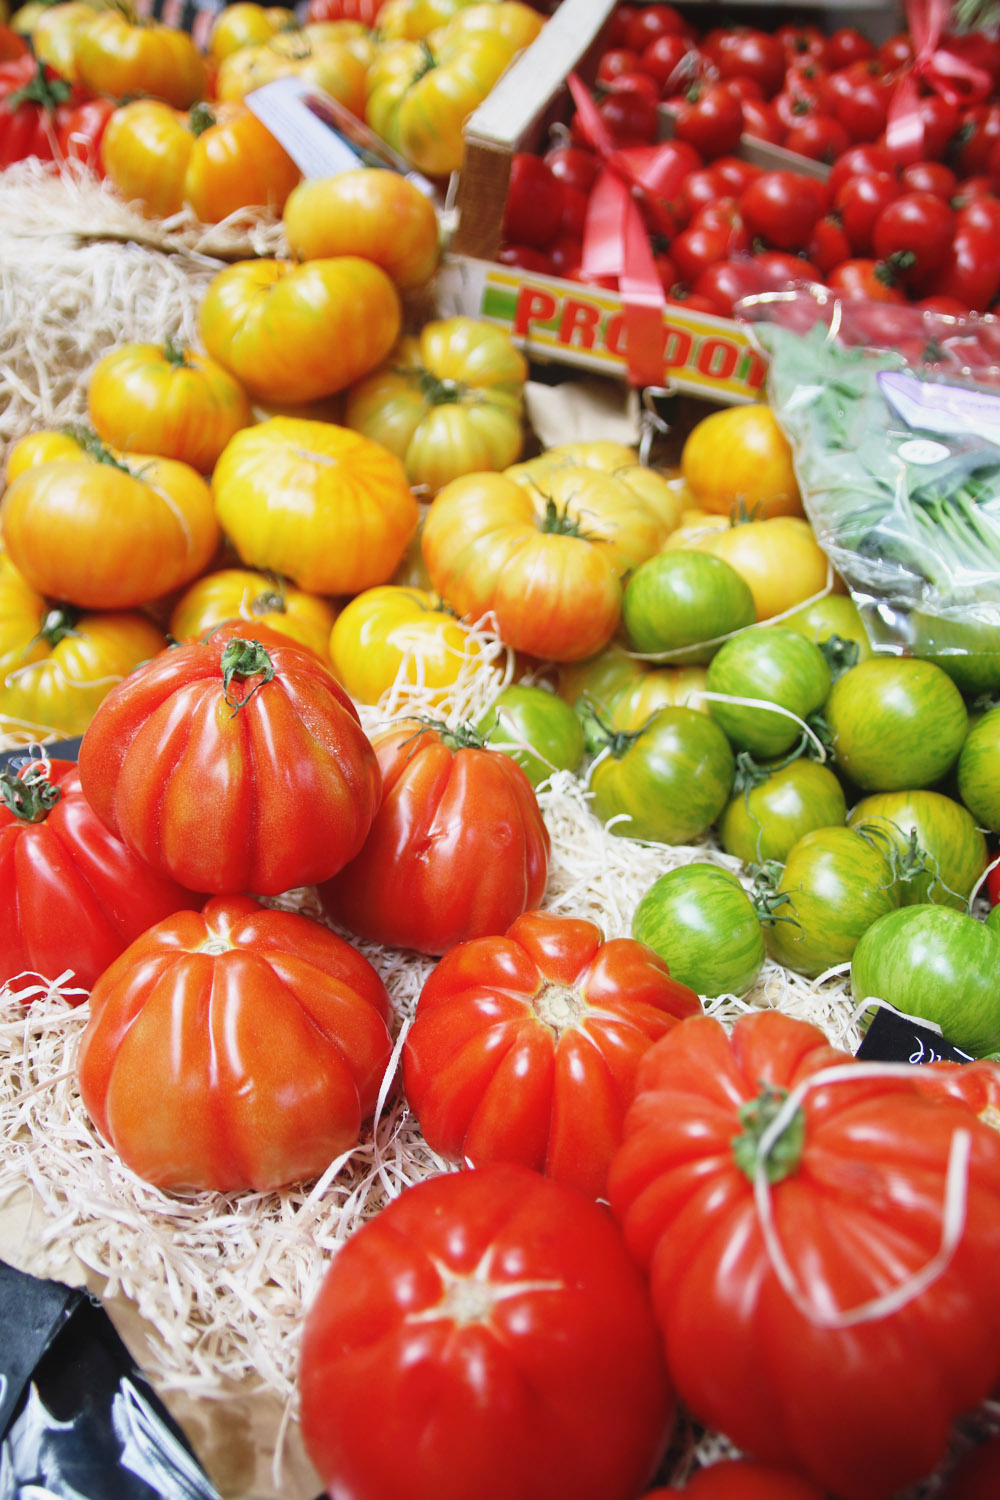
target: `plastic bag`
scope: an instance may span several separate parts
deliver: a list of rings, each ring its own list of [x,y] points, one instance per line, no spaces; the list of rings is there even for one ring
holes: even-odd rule
[[[818,540],[856,601],[875,650],[935,659],[967,693],[991,692],[1000,687],[1000,320],[984,317],[959,318],[905,306],[839,300],[825,288],[811,287],[745,299],[736,310],[768,361],[767,392],[772,409],[790,443],[805,508]]]

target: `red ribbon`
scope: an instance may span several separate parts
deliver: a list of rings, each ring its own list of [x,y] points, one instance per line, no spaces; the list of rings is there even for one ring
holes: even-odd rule
[[[908,28],[914,45],[914,61],[898,85],[889,107],[886,131],[886,145],[904,159],[917,160],[924,155],[925,126],[919,111],[920,85],[921,81],[949,103],[957,106],[979,103],[990,95],[992,84],[992,75],[939,44],[951,13],[951,0],[908,0],[907,11]]]
[[[635,200],[634,188],[669,200],[678,189],[686,171],[671,151],[656,145],[616,149],[607,126],[585,86],[576,74],[569,74],[568,85],[583,127],[603,163],[590,197],[583,237],[582,270],[593,276],[616,276],[622,299],[628,378],[634,386],[662,385],[664,378],[664,327],[665,295],[654,261],[648,231]]]

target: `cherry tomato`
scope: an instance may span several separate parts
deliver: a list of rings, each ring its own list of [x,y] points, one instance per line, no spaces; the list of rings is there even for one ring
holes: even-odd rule
[[[892,72],[908,66],[912,61],[914,55],[912,38],[907,30],[894,34],[881,43],[876,52],[877,58],[888,71]]]
[[[642,95],[658,103],[660,96],[659,84],[646,72],[638,70],[633,72],[623,73],[609,80],[600,86],[608,94],[622,93]]]
[[[895,281],[894,272],[884,263],[871,258],[861,257],[845,261],[828,273],[827,285],[847,298],[859,298],[881,302],[905,303],[906,297]]]
[[[616,147],[650,144],[656,137],[659,125],[659,118],[656,98],[644,92],[617,90],[609,93],[597,106]]]
[[[511,160],[510,175],[501,231],[504,240],[544,249],[558,232],[562,208],[562,194],[556,179],[542,157],[528,152],[515,152]]]
[[[707,298],[712,305],[712,310],[724,317],[733,317],[735,306],[742,298],[757,294],[765,289],[760,273],[755,269],[752,258],[744,255],[731,259],[720,260],[705,267],[694,283],[694,292],[697,296]]]
[[[875,221],[871,237],[874,254],[880,259],[892,259],[904,280],[912,280],[943,265],[952,243],[955,227],[955,214],[944,200],[930,193],[902,193],[886,206]]]
[[[674,117],[674,137],[694,147],[704,158],[709,159],[731,152],[738,145],[743,126],[743,111],[741,103],[727,88],[719,84],[704,84],[696,82],[678,99],[672,102]]]
[[[682,36],[686,35],[687,28],[683,16],[673,5],[661,3],[647,3],[636,7],[635,13],[627,24],[625,32],[625,45],[640,54],[648,44],[661,35],[669,34]]]
[[[558,235],[548,246],[550,254],[555,244],[561,236],[568,234],[582,240],[589,203],[589,193],[563,183],[561,194],[561,209]]]
[[[917,138],[902,151],[897,147],[892,148],[897,160],[903,162],[925,158],[936,160],[943,158],[951,142],[961,127],[961,112],[958,106],[950,102],[936,92],[918,97],[916,108],[921,130]]]
[[[718,162],[711,165],[697,168],[686,175],[678,193],[678,203],[683,215],[688,221],[693,218],[699,209],[714,204],[721,194],[720,183],[717,171]]]
[[[756,79],[768,99],[779,91],[784,81],[786,62],[784,48],[776,37],[758,28],[737,25],[723,28],[715,28],[702,39],[701,48],[717,67],[720,77],[747,76]]]
[[[605,84],[624,73],[633,73],[640,68],[640,53],[627,48],[612,48],[603,53],[597,65],[595,76],[598,83]]]
[[[832,105],[833,112],[855,142],[875,142],[884,132],[887,121],[889,103],[895,86],[878,72],[873,71],[875,64],[865,63],[856,71],[849,69],[832,76],[845,82],[835,93]]]
[[[812,237],[807,248],[808,257],[818,268],[823,275],[827,274],[837,265],[851,257],[851,247],[839,218],[835,215],[826,215],[815,224]]]
[[[766,276],[769,283],[774,289],[780,289],[791,283],[806,281],[822,282],[822,277],[818,267],[804,255],[794,255],[780,251],[760,251],[753,258],[753,264]]]
[[[548,255],[532,246],[516,244],[505,244],[500,246],[495,255],[496,263],[516,267],[541,274],[554,274]]]
[[[962,115],[960,132],[952,151],[949,163],[963,179],[987,171],[992,151],[1000,137],[1000,103],[988,103],[968,107]]]
[[[743,104],[744,132],[756,139],[765,141],[772,144],[782,144],[785,136],[785,128],[771,103],[764,101],[745,100]]]
[[[582,235],[566,230],[558,234],[549,244],[546,251],[552,273],[557,276],[567,278],[569,273],[581,265],[583,253]]]
[[[958,187],[958,177],[947,165],[939,161],[919,161],[905,165],[900,173],[900,183],[904,192],[916,192],[933,193],[948,202],[952,199]]]
[[[816,221],[822,212],[825,189],[818,181],[784,169],[764,172],[749,185],[740,196],[739,202],[744,221],[750,233],[763,239],[776,248],[793,251],[804,248],[809,242]]]
[[[823,55],[823,62],[831,70],[844,67],[856,61],[872,58],[875,54],[875,48],[871,41],[856,28],[845,26],[835,30],[827,40]]]
[[[786,23],[776,29],[775,36],[782,44],[789,62],[807,59],[822,61],[826,54],[827,38],[818,26],[809,24]]]
[[[834,208],[840,219],[846,236],[855,255],[865,255],[871,252],[874,227],[879,215],[899,194],[899,179],[891,173],[875,173],[873,174],[848,178],[837,190],[834,197]]]
[[[723,155],[713,161],[709,170],[723,195],[737,197],[749,183],[759,176],[763,169],[758,165],[736,156]]]
[[[671,244],[671,255],[681,279],[694,284],[706,268],[726,258],[729,254],[730,232],[721,226],[702,228],[691,226],[678,235]]]
[[[850,177],[882,172],[893,173],[897,172],[897,165],[893,156],[884,145],[876,142],[853,145],[834,164],[829,175],[828,182],[831,193],[835,195],[842,184]]]
[[[600,160],[592,150],[578,145],[561,145],[550,148],[544,155],[543,159],[554,177],[566,185],[588,193],[595,182],[600,166]]]
[[[646,72],[658,82],[664,92],[683,87],[699,75],[701,67],[700,55],[686,38],[676,33],[663,33],[651,40],[639,55],[638,68]]]
[[[850,146],[850,137],[845,127],[833,116],[817,112],[807,115],[788,131],[784,144],[786,149],[815,160],[831,164]]]

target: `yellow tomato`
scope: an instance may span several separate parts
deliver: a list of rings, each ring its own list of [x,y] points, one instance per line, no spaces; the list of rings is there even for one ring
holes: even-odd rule
[[[264,259],[240,261],[218,272],[205,291],[199,313],[199,329],[206,351],[236,377],[254,399],[299,404],[332,395],[369,373],[386,357],[399,335],[402,315],[398,292],[384,270],[361,257],[341,256],[298,264],[290,260]]]
[[[345,405],[345,424],[386,446],[403,461],[409,482],[433,495],[452,479],[467,473],[503,469],[519,456],[523,441],[522,394],[529,367],[505,330],[469,317],[461,316],[426,323],[419,336],[403,337],[384,364],[349,390]]]
[[[291,192],[284,207],[283,222],[290,249],[301,261],[349,255],[360,256],[380,266],[400,289],[409,290],[426,284],[438,266],[440,245],[438,215],[431,199],[401,174],[379,168],[357,168],[325,178],[304,179]],[[392,234],[386,233],[386,225],[392,223]]]
[[[366,61],[344,35],[314,34],[309,26],[298,30],[278,32],[267,42],[238,49],[223,59],[219,66],[215,87],[218,100],[240,100],[252,91],[279,78],[293,76],[303,78],[317,85],[360,119],[364,111]]]
[[[44,11],[31,31],[31,42],[36,58],[54,68],[64,78],[73,82],[76,78],[76,47],[79,28],[94,19],[96,7],[87,0],[63,0]]]
[[[531,43],[540,32],[545,19],[534,7],[517,0],[475,0],[472,4],[462,5],[441,31],[430,38],[432,47],[441,42],[446,34],[449,38],[469,37],[483,33],[501,36],[511,43],[515,50],[520,50]]]
[[[391,691],[418,696],[427,707],[438,707],[477,666],[481,657],[480,647],[465,625],[443,609],[434,595],[423,589],[386,585],[365,590],[345,605],[333,628],[330,649],[335,672],[352,697],[361,704],[377,705]]]
[[[756,519],[781,515],[804,516],[803,506],[788,443],[770,407],[755,403],[722,409],[701,420],[689,433],[681,453],[681,470],[700,508],[729,515],[744,513]]]
[[[802,518],[778,516],[768,519],[746,522],[715,531],[701,542],[692,544],[723,558],[745,579],[753,594],[757,620],[761,622],[782,614],[823,591],[831,581],[830,564],[808,522]]]
[[[229,568],[206,574],[189,586],[177,601],[169,619],[169,633],[177,640],[200,637],[217,626],[233,620],[246,620],[265,625],[311,649],[329,664],[329,637],[338,613],[329,600],[302,590],[272,575],[247,569]]]
[[[208,475],[222,450],[234,433],[251,422],[249,401],[241,385],[217,362],[193,349],[178,349],[168,342],[163,346],[145,343],[127,343],[111,350],[94,366],[88,385],[88,413],[96,431],[104,441],[124,451],[141,451],[179,460]]]
[[[594,464],[564,462],[549,463],[553,453],[566,450],[551,450],[538,461],[532,460],[506,468],[505,475],[527,490],[546,525],[575,529],[576,534],[590,541],[599,541],[620,575],[630,571],[662,549],[668,530],[659,514],[622,477]]]
[[[116,9],[97,14],[77,31],[75,54],[77,80],[93,92],[118,98],[141,94],[161,99],[179,109],[186,109],[205,96],[207,84],[207,73],[203,59],[190,33],[152,20],[143,20]]]
[[[85,442],[70,430],[44,430],[29,434],[15,442],[8,451],[5,467],[5,482],[9,485],[21,474],[29,469],[57,458],[81,459],[85,454]]]
[[[0,553],[0,733],[49,739],[83,734],[101,701],[134,667],[158,653],[166,645],[162,633],[143,615],[125,611],[110,613],[80,613],[65,606],[54,606],[28,584],[7,557]]]
[[[558,694],[573,706],[587,724],[589,717],[617,732],[632,732],[641,728],[657,709],[664,706],[685,706],[707,713],[709,704],[703,696],[708,669],[700,666],[674,667],[653,667],[629,654],[623,646],[613,643],[591,659],[560,668]]]
[[[715,535],[729,528],[730,522],[727,515],[695,508],[682,510],[677,524],[668,534],[664,543],[664,550],[679,548],[684,550],[701,547]]]
[[[404,40],[419,41],[446,24],[462,9],[473,4],[475,0],[385,0],[379,10],[376,24],[379,35],[383,40]]]
[[[298,23],[293,10],[284,7],[259,5],[252,0],[237,0],[219,12],[213,23],[208,42],[208,55],[219,64],[228,55],[246,46],[265,42],[279,31],[298,28]]]
[[[341,426],[278,416],[237,433],[224,450],[213,472],[212,487],[219,521],[245,565],[291,578],[308,593],[351,595],[390,579],[417,527],[419,511],[399,460],[379,445]]]
[[[660,472],[639,462],[638,453],[634,448],[609,440],[574,441],[552,447],[537,456],[509,469],[509,473],[520,481],[545,482],[552,471],[567,468],[587,468],[609,475],[640,499],[657,516],[665,535],[677,525],[683,508],[685,489],[674,474]]]

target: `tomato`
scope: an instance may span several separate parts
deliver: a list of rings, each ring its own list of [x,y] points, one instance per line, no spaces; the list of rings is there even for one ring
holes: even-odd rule
[[[813,830],[844,825],[847,814],[845,794],[834,772],[827,765],[799,756],[789,762],[773,764],[738,763],[733,793],[718,822],[718,838],[724,850],[748,865],[761,865],[773,860],[783,865],[797,840]]]
[[[850,659],[846,664],[854,665],[856,661],[868,659],[872,654],[871,643],[857,607],[849,595],[829,593],[808,602],[784,617],[781,623],[785,628],[799,631],[821,646],[840,642],[847,646]]]
[[[832,734],[832,749],[837,766],[865,791],[891,791],[929,786],[945,775],[957,759],[968,731],[968,715],[961,695],[946,673],[932,663],[904,657],[880,655],[858,663],[839,677],[830,690],[824,713]]]
[[[730,563],[751,588],[758,623],[782,615],[799,603],[822,592],[826,586],[830,570],[829,560],[817,541],[811,526],[802,517],[774,516],[767,519],[738,522],[711,534],[699,545]]]
[[[297,79],[320,88],[353,115],[360,117],[363,112],[366,70],[374,57],[375,47],[369,33],[359,24],[342,20],[312,23],[300,28],[280,31],[263,43],[246,46],[231,53],[219,63],[214,88],[214,96],[221,102],[243,101],[253,91],[280,78]]]
[[[705,997],[744,996],[756,980],[766,956],[764,933],[758,916],[738,877],[720,866],[697,861],[666,872],[643,894],[632,916],[631,935],[651,948],[665,961],[673,978]]]
[[[958,191],[958,177],[944,162],[932,161],[921,161],[906,164],[899,175],[903,192],[932,193],[948,202],[955,197]]]
[[[783,169],[764,171],[744,188],[739,200],[741,214],[750,233],[761,238],[777,248],[791,251],[804,250],[809,243],[816,222],[826,209],[825,189],[817,179]]]
[[[710,663],[723,638],[753,623],[756,618],[752,590],[730,562],[706,552],[680,548],[667,550],[639,565],[625,587],[622,621],[631,646],[642,654],[668,658],[675,663]]]
[[[103,973],[92,991],[90,1018],[82,1038],[78,1063],[80,1095],[98,1130],[137,1175],[168,1192],[265,1190],[317,1177],[336,1157],[358,1143],[363,1121],[372,1115],[392,1049],[389,999],[381,979],[367,960],[322,925],[297,913],[263,908],[249,897],[211,899],[202,911],[165,918],[143,934]]]
[[[557,180],[567,186],[574,187],[588,194],[596,179],[600,165],[599,159],[593,151],[577,145],[554,145],[545,153],[544,160]]]
[[[0,774],[0,981],[7,984],[30,972],[52,980],[72,978],[81,991],[89,990],[106,967],[152,924],[179,910],[198,906],[203,899],[151,870],[110,833],[94,813],[82,792],[77,767],[72,761],[25,756]],[[80,1003],[85,994],[71,994],[71,1003]]]
[[[833,74],[831,83],[842,83],[834,94],[832,105],[834,115],[845,128],[854,142],[877,142],[883,135],[887,122],[889,105],[896,84],[881,73],[879,64],[863,63],[856,69],[850,66]]]
[[[227,622],[237,620],[256,622],[312,650],[328,665],[330,634],[336,618],[336,610],[328,600],[305,592],[272,575],[239,568],[228,568],[205,574],[189,586],[176,601],[169,618],[169,633],[176,641],[199,637]]]
[[[961,1105],[928,1100],[909,1079],[883,1076],[832,1047],[819,1029],[770,1009],[739,1016],[730,1030],[706,1016],[685,1020],[644,1056],[624,1138],[609,1174],[609,1200],[633,1253],[650,1275],[654,1304],[677,1393],[693,1417],[763,1462],[790,1467],[845,1500],[891,1495],[933,1470],[946,1452],[953,1416],[976,1406],[1000,1373],[997,1191],[1000,1187],[1000,1139]],[[970,1134],[969,1194],[954,1249],[940,1273],[881,1307],[880,1298],[904,1286],[935,1256],[943,1230],[946,1183],[957,1130]],[[766,1238],[759,1204],[766,1194],[774,1236]],[[843,1442],[843,1413],[851,1412],[851,1442]],[[842,1070],[839,1082],[820,1080],[832,1066]],[[780,1245],[785,1274],[774,1263]]]
[[[675,137],[691,145],[707,160],[732,152],[738,145],[743,126],[743,113],[741,103],[724,84],[694,82],[677,98],[671,101]]]
[[[523,442],[523,390],[529,366],[506,330],[463,315],[425,322],[418,335],[403,336],[380,367],[350,387],[344,409],[344,425],[387,448],[403,462],[409,483],[432,496],[453,480],[470,473],[502,470],[520,458]]]
[[[900,899],[894,869],[882,839],[870,839],[851,827],[831,826],[805,833],[790,849],[774,893],[781,899],[774,909],[774,919],[767,931],[768,951],[779,963],[810,978],[850,959],[861,937],[877,918],[899,907]]]
[[[276,416],[238,432],[226,446],[212,473],[212,493],[220,522],[245,565],[291,578],[301,589],[320,594],[354,594],[391,578],[418,526],[419,510],[399,460],[380,444],[332,423]],[[345,486],[352,500],[344,505]]]
[[[638,67],[656,80],[664,97],[680,88],[697,76],[700,68],[699,54],[688,37],[671,33],[664,33],[648,42],[639,55]]]
[[[641,729],[658,708],[670,705],[702,708],[705,671],[700,666],[652,668],[632,655],[621,645],[613,643],[602,652],[583,662],[565,667],[559,673],[559,693],[573,708],[583,725],[588,750],[600,749],[606,741],[607,730],[630,731]]]
[[[217,273],[204,292],[199,311],[199,332],[207,353],[233,374],[252,396],[260,401],[307,402],[336,393],[374,369],[394,346],[401,327],[401,303],[394,284],[379,266],[359,256],[338,256],[297,264],[288,260],[264,258],[237,262]]]
[[[235,0],[215,16],[208,39],[207,50],[209,57],[218,63],[227,55],[246,46],[265,42],[280,31],[297,27],[298,23],[293,10],[284,7],[263,5],[254,0]],[[330,19],[310,16],[309,20]]]
[[[733,754],[722,730],[706,715],[688,707],[668,706],[656,710],[641,729],[631,733],[617,732],[608,740],[608,755],[592,764],[589,781],[594,813],[609,826],[614,835],[673,845],[689,843],[704,833],[720,814],[729,796],[735,769]]]
[[[561,194],[555,177],[543,158],[531,152],[514,152],[511,159],[507,197],[504,205],[501,232],[505,240],[528,244],[541,249],[545,248],[558,232],[561,212]]]
[[[305,1447],[324,1485],[345,1487],[355,1500],[388,1500],[405,1492],[409,1500],[510,1500],[538,1500],[561,1493],[579,1500],[631,1500],[652,1477],[672,1424],[673,1405],[645,1286],[608,1212],[579,1194],[525,1168],[499,1164],[433,1178],[408,1188],[340,1247],[306,1316],[299,1377]]]
[[[438,708],[483,668],[480,647],[470,632],[425,589],[387,585],[362,590],[342,608],[330,636],[330,650],[335,673],[356,702],[375,705],[391,693],[394,699],[415,697],[425,706]]]
[[[969,106],[964,110],[961,129],[949,161],[962,179],[987,171],[991,153],[1000,137],[1000,103],[988,102]]]
[[[10,482],[0,505],[4,544],[15,567],[38,592],[84,609],[128,609],[151,601],[183,585],[204,570],[216,550],[220,534],[207,484],[190,466],[175,460],[137,454],[119,455],[84,436],[84,446],[76,445],[76,455],[34,464]]]
[[[439,224],[433,201],[402,174],[380,168],[358,168],[318,178],[304,179],[288,194],[281,217],[291,253],[305,261],[357,255],[378,265],[402,291],[424,286],[436,269],[439,257]],[[393,233],[387,236],[384,226],[387,219],[393,223]]]
[[[39,62],[46,64],[67,81],[76,81],[75,60],[76,36],[80,26],[92,20],[97,8],[83,0],[59,0],[59,3],[45,6],[34,25],[30,27],[30,49]],[[0,58],[4,62],[23,56],[29,49],[28,44],[21,35],[16,37],[19,48],[11,49],[4,45]]]
[[[52,162],[64,154],[60,138],[72,114],[79,109],[83,95],[50,67],[29,53],[0,63],[0,168],[30,157]]]
[[[78,28],[74,53],[76,79],[92,92],[119,98],[142,94],[161,99],[179,109],[187,109],[205,96],[207,77],[205,62],[190,33],[155,20],[138,18],[118,8],[96,12],[92,20]]]
[[[773,144],[781,145],[787,132],[772,104],[768,102],[743,99],[743,124],[745,133],[757,139]]]
[[[136,670],[104,699],[84,736],[79,761],[83,789],[101,820],[149,865],[192,889],[223,895],[248,890],[267,896],[332,876],[361,848],[375,813],[381,787],[377,760],[348,695],[312,652],[265,628],[223,626],[203,641],[178,644]]]
[[[559,771],[576,772],[582,762],[584,751],[584,730],[580,719],[562,699],[542,687],[515,683],[503,689],[478,719],[475,726],[490,748],[507,754],[522,767],[535,789]]]
[[[1000,1012],[997,1005],[995,978],[1000,957],[1000,937],[995,929],[966,913],[934,903],[907,905],[882,917],[859,941],[851,964],[851,994],[858,1004],[875,997],[909,1015],[923,1018],[938,1024],[946,1038],[961,1050],[979,1057],[1000,1050]]]
[[[71,102],[56,112],[56,134],[61,158],[67,161],[77,161],[99,173],[103,135],[115,109],[114,102],[106,97],[81,99],[78,103]]]
[[[137,451],[173,459],[188,464],[202,474],[210,473],[223,448],[236,431],[251,424],[249,399],[238,382],[218,363],[195,350],[178,348],[168,341],[165,345],[132,342],[119,344],[102,356],[91,370],[87,387],[87,412],[101,440],[126,452]]]
[[[828,188],[834,196],[848,178],[861,175],[883,173],[896,174],[899,169],[896,160],[884,144],[877,142],[866,142],[853,145],[832,165],[828,180]]]
[[[854,255],[867,255],[871,253],[875,226],[884,210],[900,196],[900,185],[897,176],[887,171],[848,177],[834,194],[834,210],[838,216]]]
[[[683,1495],[689,1500],[825,1500],[824,1494],[802,1475],[744,1458],[716,1462],[693,1473],[682,1491],[667,1488],[648,1491],[640,1500],[678,1500]]]
[[[751,26],[732,25],[713,28],[702,37],[700,44],[702,50],[716,66],[721,77],[746,76],[758,82],[768,98],[778,92],[784,79],[786,66],[784,49],[779,39],[772,34]]]
[[[996,233],[982,228],[971,228],[962,226],[960,210],[955,235],[950,250],[927,286],[920,289],[932,295],[954,297],[967,309],[976,312],[985,312],[990,308],[1000,291],[1000,246]]]
[[[637,1063],[643,1052],[681,1018],[701,1012],[696,994],[668,974],[667,966],[648,947],[625,937],[608,942],[594,922],[530,911],[518,918],[503,936],[479,938],[450,949],[424,984],[402,1054],[404,1090],[427,1144],[445,1158],[477,1167],[494,1162],[518,1162],[595,1199],[603,1194],[607,1167],[619,1140]]]
[[[964,1452],[951,1473],[942,1500],[991,1500],[1000,1482],[1000,1434],[994,1433],[984,1439],[976,1446]]]
[[[956,781],[960,797],[979,825],[993,832],[1000,832],[1000,777],[996,774],[1000,762],[1000,707],[993,707],[971,722],[966,736],[961,745],[956,768]]]
[[[757,757],[777,756],[790,749],[803,734],[802,721],[823,706],[831,687],[831,671],[820,648],[799,633],[771,624],[743,629],[723,642],[709,664],[706,682],[710,715],[723,729],[732,745]]]
[[[830,165],[850,146],[851,138],[845,127],[833,116],[816,112],[805,117],[788,130],[784,143],[787,150]]]
[[[803,515],[802,503],[788,443],[770,407],[758,402],[719,410],[698,421],[685,440],[681,454],[681,471],[699,507],[728,515],[742,507],[757,519],[779,515]]]
[[[656,95],[645,90],[619,88],[606,94],[598,105],[598,111],[611,137],[613,145],[618,149],[650,144],[656,139],[659,126],[659,113]],[[579,125],[584,141],[591,145],[585,127]]]
[[[528,777],[510,757],[484,748],[481,738],[468,730],[438,730],[415,720],[403,720],[373,740],[383,783],[383,798],[370,832],[358,856],[319,888],[321,900],[331,918],[362,938],[437,956],[469,938],[502,933],[521,912],[540,905],[547,884],[550,838]]]
[[[907,301],[904,291],[897,285],[898,274],[890,263],[877,261],[867,257],[858,257],[843,262],[826,275],[827,285],[838,292],[845,298],[856,298],[864,301],[903,304]]]
[[[968,810],[953,798],[930,789],[874,793],[864,798],[851,809],[849,825],[882,835],[896,849],[901,868],[900,895],[902,906],[933,902],[967,911],[970,893],[987,865],[986,841]]]

